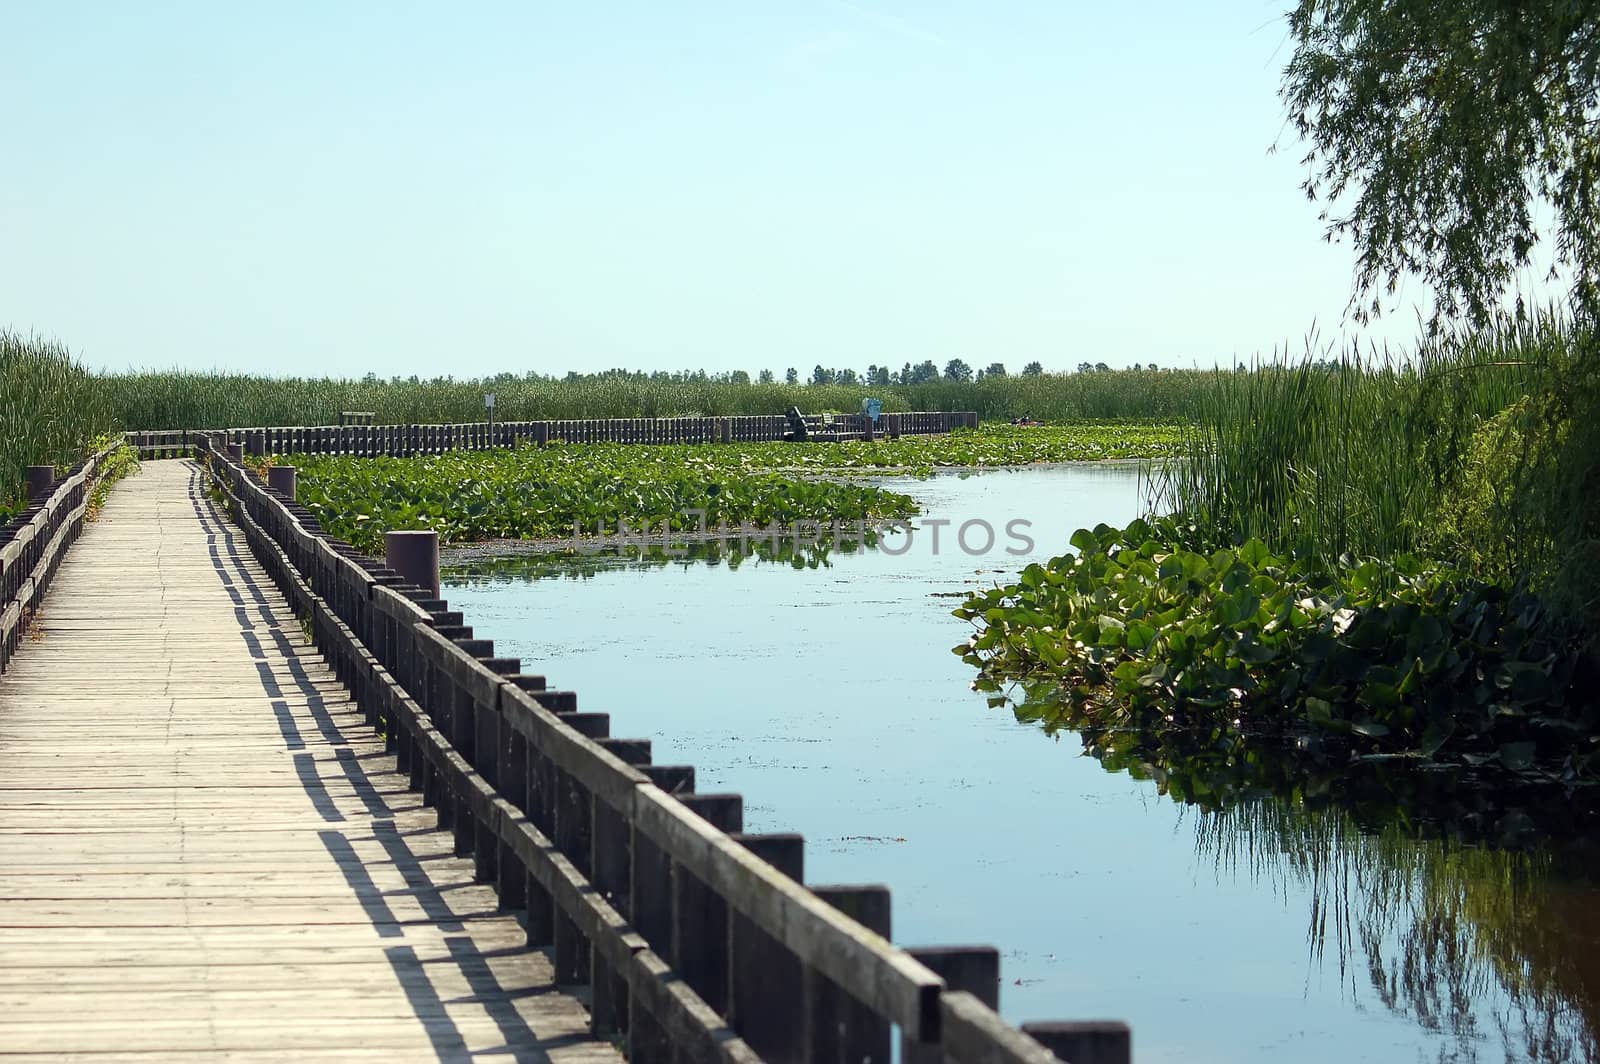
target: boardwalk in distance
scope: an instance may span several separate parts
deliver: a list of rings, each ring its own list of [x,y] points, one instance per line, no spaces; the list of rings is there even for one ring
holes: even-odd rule
[[[524,948],[524,931],[471,872],[371,734],[231,525],[212,508],[194,464],[154,462],[115,489],[103,515],[72,549],[43,605],[37,628],[0,682],[0,1061],[93,1054],[95,1060],[488,1059],[617,1062],[612,1046],[591,1039],[583,1006],[554,987],[546,955]]]

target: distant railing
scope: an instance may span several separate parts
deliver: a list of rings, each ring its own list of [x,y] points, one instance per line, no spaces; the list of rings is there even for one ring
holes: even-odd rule
[[[458,855],[474,857],[479,879],[495,885],[504,908],[524,911],[529,945],[552,948],[557,984],[588,984],[593,1031],[617,1040],[632,1060],[649,1064],[683,1061],[888,1062],[896,1029],[907,1064],[1052,1064],[1051,1046],[1070,1060],[1126,1064],[1128,1029],[1119,1023],[1008,1025],[998,1017],[999,957],[992,947],[904,950],[890,944],[890,900],[886,887],[803,887],[803,841],[798,835],[743,835],[743,802],[739,795],[695,795],[693,767],[652,765],[649,740],[612,738],[607,714],[579,712],[575,693],[548,690],[543,677],[522,674],[520,659],[499,657],[434,590],[405,585],[396,572],[325,535],[307,510],[267,488],[226,454],[224,434],[195,440],[255,556],[313,632],[316,643],[455,842]]]
[[[100,477],[103,464],[119,443],[99,452],[77,466],[67,478],[57,483],[48,495],[33,502],[28,509],[0,531],[0,673],[6,669],[25,633],[30,618],[69,546],[81,532],[91,494]]]
[[[355,424],[232,428],[225,430],[144,430],[126,433],[128,441],[148,460],[192,455],[201,437],[220,431],[251,454],[339,454],[402,457],[459,450],[479,450],[563,441],[570,443],[682,444],[780,441],[791,431],[785,415],[752,416],[594,419],[398,425]],[[827,441],[937,434],[979,425],[976,412],[906,412],[882,414],[875,424],[863,415],[804,415],[808,438]]]

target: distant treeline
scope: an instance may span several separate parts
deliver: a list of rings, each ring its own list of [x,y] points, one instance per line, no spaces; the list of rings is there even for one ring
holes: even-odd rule
[[[497,420],[774,414],[798,405],[804,412],[859,411],[863,398],[880,398],[885,410],[975,410],[985,419],[1028,417],[1042,420],[1183,418],[1197,407],[1197,393],[1214,372],[1134,370],[1011,376],[986,369],[983,375],[912,372],[908,383],[896,372],[889,383],[870,384],[854,373],[837,373],[818,367],[811,384],[753,380],[743,373],[713,375],[702,372],[570,374],[563,378],[504,374],[485,379],[408,378],[344,380],[172,372],[123,374],[101,378],[122,427],[144,429],[331,424],[343,410],[372,411],[379,423],[439,423],[483,420],[485,392],[495,392]]]

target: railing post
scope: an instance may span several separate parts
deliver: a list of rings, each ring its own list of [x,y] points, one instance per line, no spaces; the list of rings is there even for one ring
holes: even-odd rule
[[[1115,1021],[1092,1021],[1088,1022],[1035,1022],[1022,1024],[1022,1031],[1043,1045],[1059,1058],[1072,1064],[1131,1064],[1131,1031],[1126,1023]]]
[[[725,1013],[728,1006],[729,958],[729,913],[726,901],[686,868],[674,861],[672,869],[672,931],[669,959],[688,984],[714,1012]],[[734,833],[743,829],[743,799],[736,795],[692,796],[682,799],[685,805],[721,831]]]
[[[908,953],[945,980],[948,990],[970,992],[990,1009],[998,1010],[1000,981],[998,949],[988,946],[908,948]],[[901,1064],[942,1064],[944,1057],[940,1047],[919,1042],[902,1036]]]
[[[437,597],[440,587],[438,533],[419,529],[385,532],[385,560],[387,565],[401,575],[406,582],[427,588]]]
[[[804,975],[804,1059],[812,1064],[886,1064],[892,1057],[892,1027],[889,1021],[852,997],[831,980],[808,968]],[[811,888],[818,897],[868,929],[888,939],[891,934],[891,898],[887,886],[820,886]]]
[[[296,497],[297,483],[297,472],[296,467],[287,465],[275,465],[269,468],[267,479],[269,488],[280,493],[289,501],[294,501]]]
[[[804,1064],[804,1010],[803,971],[799,957],[744,915],[730,911],[729,946],[730,965],[730,998],[726,1013],[732,1026],[763,1059],[778,1064]],[[734,835],[734,839],[796,883],[803,882],[804,844],[800,834]]]
[[[26,481],[29,500],[39,500],[47,497],[53,491],[55,482],[55,471],[53,465],[37,465],[26,467]]]

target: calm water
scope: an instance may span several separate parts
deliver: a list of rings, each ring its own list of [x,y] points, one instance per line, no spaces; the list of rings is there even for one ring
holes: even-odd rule
[[[1592,1060],[1600,1002],[1600,907],[1591,865],[1562,850],[1509,853],[1419,840],[1366,809],[1361,831],[1343,813],[1264,796],[1213,815],[1164,797],[1153,783],[1104,769],[1071,734],[1053,737],[970,691],[971,671],[950,652],[971,630],[949,614],[961,590],[1001,581],[1026,563],[1061,553],[1073,528],[1134,518],[1142,501],[1133,469],[1101,466],[990,473],[897,483],[922,502],[926,518],[987,521],[999,534],[991,553],[968,555],[944,528],[936,551],[928,527],[860,553],[835,553],[814,568],[775,561],[581,559],[554,564],[529,559],[446,573],[447,596],[484,635],[562,688],[579,690],[583,708],[613,713],[613,734],[653,738],[656,762],[696,764],[700,790],[744,793],[748,830],[804,832],[808,882],[884,882],[894,890],[894,940],[905,945],[993,943],[1003,951],[1002,1011],[1010,1020],[1120,1018],[1132,1023],[1138,1062]],[[1004,527],[1020,517],[1034,543],[1023,555]],[[976,525],[967,545],[984,545]]]

